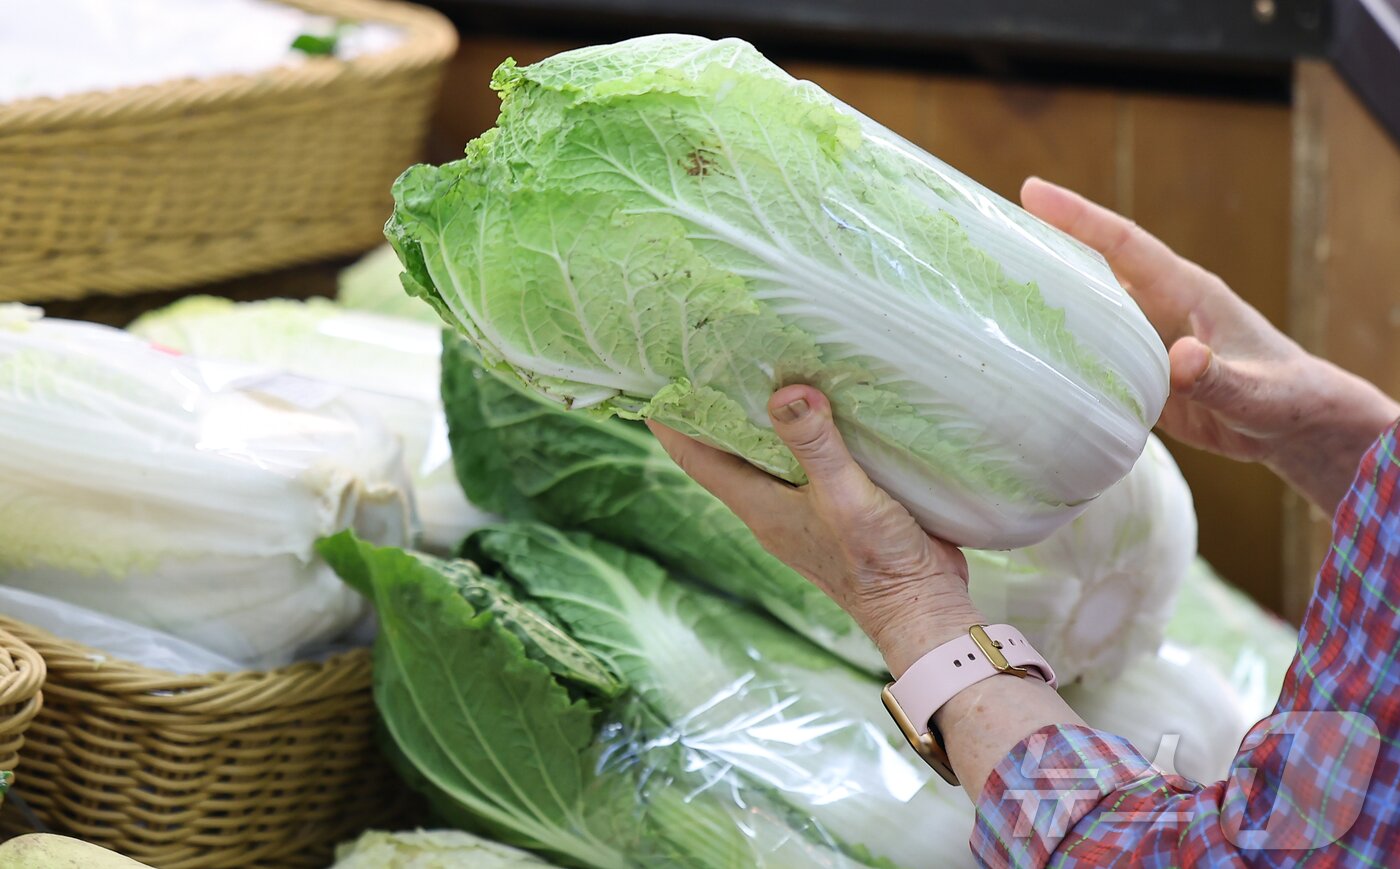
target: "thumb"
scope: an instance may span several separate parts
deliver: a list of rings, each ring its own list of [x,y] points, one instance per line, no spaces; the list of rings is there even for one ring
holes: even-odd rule
[[[1226,411],[1238,410],[1240,402],[1248,398],[1257,386],[1253,375],[1216,355],[1209,347],[1193,337],[1187,336],[1177,341],[1169,351],[1172,392],[1187,398],[1213,410]]]
[[[792,452],[815,487],[823,489],[848,489],[847,494],[854,494],[865,486],[872,486],[852,457],[835,425],[829,400],[818,390],[805,384],[781,388],[770,399],[769,410],[775,431]]]

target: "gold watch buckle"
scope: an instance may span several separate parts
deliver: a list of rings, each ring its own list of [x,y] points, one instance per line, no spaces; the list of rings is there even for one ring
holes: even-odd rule
[[[1002,650],[1003,646],[1000,641],[993,640],[986,632],[985,625],[978,624],[969,627],[969,634],[975,643],[983,653],[986,659],[998,672],[1023,677],[1030,673],[1027,669],[1010,665]]]

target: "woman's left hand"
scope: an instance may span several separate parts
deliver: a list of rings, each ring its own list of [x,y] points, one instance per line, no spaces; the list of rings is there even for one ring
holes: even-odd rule
[[[927,651],[967,631],[970,625],[985,621],[967,595],[967,563],[958,549],[924,532],[907,510],[871,482],[852,458],[834,424],[830,404],[822,393],[809,386],[794,385],[779,389],[768,403],[774,429],[801,463],[810,483],[796,488],[757,469],[740,458],[697,442],[655,422],[648,425],[680,467],[732,509],[750,528],[768,551],[808,578],[845,609],[880,648],[895,678]]]

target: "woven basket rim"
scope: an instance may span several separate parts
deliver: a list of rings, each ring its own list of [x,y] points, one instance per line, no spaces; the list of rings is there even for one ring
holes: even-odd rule
[[[0,105],[0,135],[23,130],[105,120],[122,121],[158,110],[160,115],[220,106],[238,98],[280,92],[293,99],[300,94],[313,94],[346,81],[383,78],[401,73],[429,69],[447,60],[456,50],[457,38],[455,27],[438,11],[393,0],[274,0],[279,3],[319,15],[361,21],[373,21],[400,27],[405,37],[387,50],[346,60],[310,56],[298,65],[273,67],[253,74],[228,74],[205,78],[189,78],[58,97],[35,97]]]
[[[0,662],[0,709],[28,702],[41,690],[46,671],[44,659],[35,649],[16,634],[0,626],[0,648],[6,653]]]
[[[279,692],[296,683],[311,693],[320,693],[317,688],[335,693],[336,676],[368,666],[371,650],[368,646],[349,649],[319,660],[301,661],[266,670],[247,670],[186,675],[148,667],[117,657],[81,643],[63,638],[28,623],[0,614],[0,638],[7,632],[35,651],[35,656],[51,670],[62,669],[65,682],[91,683],[88,687],[95,691],[120,694],[128,698],[147,698],[143,705],[167,711],[225,703],[236,697],[256,698],[275,685]],[[101,661],[89,669],[64,666],[64,658],[68,661]]]

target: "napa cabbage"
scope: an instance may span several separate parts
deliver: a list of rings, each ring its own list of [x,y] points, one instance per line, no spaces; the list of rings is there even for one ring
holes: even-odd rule
[[[451,561],[360,543],[345,533],[324,541],[321,550],[346,580],[372,598],[382,626],[375,648],[376,701],[393,744],[392,757],[448,821],[572,865],[706,869],[758,867],[970,866],[971,807],[962,791],[938,780],[908,748],[877,702],[882,680],[854,670],[805,640],[730,601],[669,576],[651,560],[579,533],[567,533],[530,523],[514,523],[474,532],[467,544],[474,561]],[[495,618],[491,598],[511,598],[558,626],[556,634],[538,622]],[[618,688],[599,691],[595,675],[599,666],[616,677]]]
[[[1083,677],[1093,682],[1120,674],[1139,657],[1152,655],[1164,639],[1164,627],[1174,610],[1179,588],[1193,565],[1197,544],[1197,521],[1190,489],[1165,444],[1150,434],[1144,452],[1129,474],[1098,498],[1083,514],[1039,544],[1008,552],[966,550],[972,599],[990,619],[1014,623],[1055,667],[1064,685]]]
[[[412,480],[424,546],[435,551],[450,551],[468,531],[491,518],[468,502],[455,478],[439,391],[440,328],[398,317],[348,310],[326,299],[299,301],[283,299],[244,303],[202,295],[187,298],[137,319],[128,329],[150,341],[203,359],[236,361],[305,376],[338,387],[340,398],[366,416],[376,418],[402,440],[407,467]]]
[[[347,528],[385,544],[407,544],[413,525],[411,492],[395,437],[316,382],[244,367],[209,363],[157,348],[119,329],[41,317],[37,309],[0,305],[0,583],[60,599],[179,637],[248,666],[273,666],[340,636],[364,615],[365,606],[313,551],[317,538]]]
[[[395,210],[385,230],[405,266],[404,285],[470,338],[490,365],[564,407],[656,420],[732,452],[791,482],[803,482],[801,468],[771,429],[765,406],[776,387],[801,381],[819,387],[832,399],[839,428],[865,470],[934,533],[959,545],[1001,550],[1035,543],[1068,522],[1133,466],[1168,394],[1167,361],[1161,340],[1100,257],[806,82],[793,79],[743,41],[660,35],[567,52],[523,68],[507,60],[492,79],[503,101],[497,126],[468,145],[465,158],[444,166],[412,166],[394,186]]]
[[[367,831],[354,840],[340,845],[336,851],[336,861],[330,869],[541,869],[552,865],[526,852],[461,831],[448,830],[420,830],[403,832]]]
[[[886,669],[880,652],[844,611],[818,588],[763,549],[746,526],[728,508],[679,469],[643,425],[569,412],[488,371],[471,345],[459,336],[447,335],[443,345],[442,391],[456,473],[469,497],[484,508],[511,519],[536,519],[563,528],[580,529],[648,554],[678,572],[759,607],[836,655],[874,674]]]
[[[320,550],[348,582],[372,599],[382,627],[375,646],[375,694],[396,766],[447,821],[569,864],[592,867],[952,867],[973,865],[967,844],[974,808],[960,789],[943,784],[912,754],[877,700],[884,681],[846,666],[821,649],[731,601],[676,578],[648,559],[591,537],[532,523],[510,523],[475,531],[463,549],[473,560],[447,560],[364,543],[345,533],[322,542]],[[1228,683],[1170,645],[1159,654],[1138,655],[1121,676],[1067,689],[1066,698],[1093,724],[1124,735],[1167,768],[1210,781],[1221,774],[1244,732],[1245,716]]]

